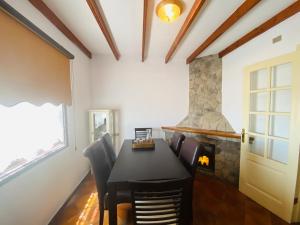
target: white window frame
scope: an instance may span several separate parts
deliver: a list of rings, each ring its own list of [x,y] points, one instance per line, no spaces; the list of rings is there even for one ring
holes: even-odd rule
[[[68,117],[67,112],[68,111],[66,105],[63,104],[62,107],[63,119],[64,139],[64,145],[57,149],[48,152],[18,167],[0,176],[0,186],[6,183],[12,179],[18,176],[24,172],[54,155],[63,150],[69,147],[68,125],[67,121]]]

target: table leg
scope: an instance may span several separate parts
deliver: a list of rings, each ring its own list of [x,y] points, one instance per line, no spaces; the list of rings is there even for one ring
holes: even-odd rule
[[[116,195],[116,189],[113,184],[108,187],[108,192],[109,198],[108,196],[109,206],[109,225],[117,225],[117,212]]]

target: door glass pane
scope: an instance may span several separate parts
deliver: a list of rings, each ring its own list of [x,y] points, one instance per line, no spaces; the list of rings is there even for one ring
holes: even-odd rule
[[[266,116],[262,115],[252,115],[254,114],[250,115],[249,122],[249,131],[252,132],[257,133],[261,133],[261,134],[265,133],[265,128]]]
[[[262,112],[267,111],[267,92],[264,92],[260,93],[252,93],[250,97],[250,111],[255,112]]]
[[[249,135],[249,151],[252,153],[262,156],[264,155],[265,141],[266,140],[262,137],[255,136],[251,135]]]
[[[266,69],[262,69],[260,70],[256,70],[258,71],[251,72],[250,77],[250,89],[253,90],[268,88],[269,86],[268,70]]]
[[[289,88],[288,90],[284,90],[272,91],[271,96],[271,111],[274,112],[290,112],[291,108],[291,91]]]
[[[269,157],[270,159],[284,163],[287,163],[288,161],[288,141],[276,140],[269,139]]]
[[[108,133],[107,126],[108,128],[107,124],[108,114],[105,112],[94,112],[93,116],[94,130],[94,140],[100,139],[107,131]]]
[[[272,87],[278,87],[287,86],[291,85],[291,80],[292,74],[291,67],[291,63],[288,63],[284,64],[278,65],[272,68]]]
[[[290,117],[288,116],[277,115],[275,116],[270,116],[270,124],[269,135],[274,136],[286,138],[289,138],[289,121]]]

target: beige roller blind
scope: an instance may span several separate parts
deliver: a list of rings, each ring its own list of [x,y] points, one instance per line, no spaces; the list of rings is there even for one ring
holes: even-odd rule
[[[62,54],[16,20],[4,12],[0,10],[0,104],[10,106],[22,102],[29,102],[38,105],[46,103],[60,104],[64,103],[70,105],[71,101],[70,70],[69,59]]]

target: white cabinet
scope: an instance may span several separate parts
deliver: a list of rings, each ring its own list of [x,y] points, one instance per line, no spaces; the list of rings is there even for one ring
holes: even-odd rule
[[[118,110],[101,109],[98,109],[94,110],[89,110],[89,137],[90,143],[94,142],[96,140],[101,138],[105,133],[109,133],[112,137],[112,141],[116,150],[118,151],[119,145],[119,138],[118,117]]]

